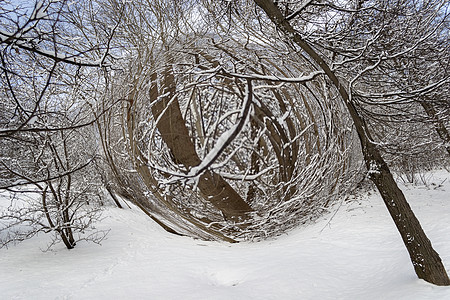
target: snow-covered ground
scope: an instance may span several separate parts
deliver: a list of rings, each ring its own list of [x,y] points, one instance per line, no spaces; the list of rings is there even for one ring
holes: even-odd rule
[[[48,238],[42,235],[7,249],[0,249],[0,299],[234,299],[450,299],[450,287],[438,287],[417,279],[399,235],[377,193],[372,193],[343,204],[335,215],[331,214],[313,225],[298,229],[275,240],[256,243],[231,244],[208,242],[171,235],[165,232],[137,209],[108,209],[105,213],[106,218],[99,227],[112,229],[107,238],[100,247],[95,244],[79,243],[75,249],[68,251],[61,245],[48,252],[39,251],[48,244]],[[450,274],[450,173],[439,170],[430,181],[435,185],[423,186],[402,186],[410,203]]]

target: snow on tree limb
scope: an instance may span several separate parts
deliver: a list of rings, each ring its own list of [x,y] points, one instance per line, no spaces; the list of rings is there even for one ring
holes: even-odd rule
[[[191,169],[187,176],[191,177],[195,177],[199,175],[213,164],[222,153],[226,147],[230,145],[232,141],[236,138],[244,126],[248,119],[250,109],[252,102],[253,97],[252,84],[251,79],[247,79],[247,83],[245,91],[245,97],[241,112],[239,116],[239,121],[229,129],[222,134],[217,141],[213,148],[205,157],[199,165]]]

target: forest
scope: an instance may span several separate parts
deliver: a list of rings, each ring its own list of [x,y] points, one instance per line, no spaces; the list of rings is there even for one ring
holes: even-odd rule
[[[437,286],[450,286],[445,266],[423,229],[398,183],[427,184],[426,173],[435,170],[450,172],[450,3],[445,0],[349,0],[339,1],[317,0],[81,0],[0,0],[0,193],[8,195],[8,205],[0,210],[0,248],[13,249],[17,243],[45,233],[51,237],[48,250],[60,243],[70,250],[82,241],[102,243],[110,230],[96,228],[103,222],[102,212],[107,208],[128,209],[135,206],[170,236],[181,236],[203,241],[236,244],[275,240],[299,227],[306,228],[332,212],[353,195],[370,190],[379,195],[401,238],[417,277]]]

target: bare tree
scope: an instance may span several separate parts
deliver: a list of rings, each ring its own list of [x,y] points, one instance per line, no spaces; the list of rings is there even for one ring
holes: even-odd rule
[[[354,18],[358,17],[357,13],[365,10],[371,11],[375,16],[390,17],[405,16],[404,12],[399,12],[404,4],[413,5],[413,9],[418,9],[410,2],[392,4],[392,6],[371,5],[367,8],[363,7],[363,3],[359,2],[355,4],[351,3],[347,6],[339,7],[332,4],[310,1],[305,5],[299,2],[292,7],[286,2],[275,3],[270,0],[255,0],[254,2],[266,13],[275,26],[279,30],[293,43],[309,56],[317,69],[323,70],[329,80],[335,87],[347,108],[359,137],[365,162],[371,179],[377,187],[401,235],[409,254],[415,270],[419,278],[438,285],[449,285],[450,281],[439,256],[434,250],[401,191],[394,180],[387,164],[381,155],[379,147],[372,138],[371,129],[365,121],[363,116],[358,110],[357,105],[352,96],[359,95],[354,90],[357,80],[367,72],[378,67],[384,60],[407,53],[413,50],[415,46],[399,48],[391,52],[389,48],[384,47],[379,50],[382,55],[373,57],[376,60],[369,60],[367,66],[361,65],[362,69],[355,78],[346,78],[350,83],[346,89],[346,82],[339,78],[334,68],[330,67],[330,61],[325,54],[329,50],[331,54],[345,55],[332,48],[316,48],[321,45],[315,43],[313,48],[310,42],[305,39],[301,24],[305,21],[298,17],[304,15],[313,15],[318,12],[323,13],[356,12],[347,19],[349,28],[353,29]],[[368,39],[369,43],[360,45],[364,50],[373,43],[378,42],[378,36],[375,34]],[[437,2],[437,5],[423,6],[424,11],[439,9],[441,3]],[[417,36],[417,42],[426,40],[426,37]],[[428,86],[421,90],[425,91],[433,88]],[[284,3],[285,8],[284,13],[280,10]],[[439,85],[443,82],[439,81],[434,85]],[[381,88],[389,88],[389,85],[385,85]],[[349,60],[355,59],[349,55]],[[325,26],[322,30],[328,30]]]
[[[7,188],[11,196],[11,205],[4,211],[0,215],[2,237],[0,246],[5,246],[12,242],[20,241],[31,237],[40,232],[53,233],[53,242],[49,247],[61,240],[68,249],[72,249],[78,240],[87,240],[99,243],[104,237],[107,231],[96,231],[92,224],[100,219],[101,205],[101,184],[94,166],[95,149],[89,148],[93,134],[86,129],[82,131],[78,130],[41,133],[38,139],[20,147],[26,156],[20,160],[11,158],[7,161],[2,163],[2,167],[14,175],[15,180],[10,182]]]
[[[56,240],[62,240],[68,249],[73,248],[77,240],[86,238],[81,235],[98,219],[100,199],[94,190],[98,188],[98,170],[94,170],[97,149],[93,129],[94,123],[105,111],[98,103],[96,97],[105,85],[103,74],[107,73],[113,53],[111,42],[117,20],[111,20],[111,24],[102,23],[95,17],[93,4],[89,2],[71,3],[67,1],[37,1],[19,4],[1,1],[0,12],[0,31],[1,91],[0,144],[2,148],[0,187],[9,191],[13,200],[10,207],[2,216],[2,232],[6,233],[3,245],[15,240],[19,240],[43,231],[55,234]],[[27,224],[30,230],[14,232],[19,224]],[[96,242],[102,239],[102,234],[87,238]],[[29,195],[31,200],[24,204],[20,199]]]

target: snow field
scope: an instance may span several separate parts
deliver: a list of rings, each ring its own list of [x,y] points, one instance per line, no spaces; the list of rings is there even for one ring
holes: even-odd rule
[[[417,279],[405,248],[378,194],[371,192],[342,204],[337,214],[332,213],[311,226],[300,228],[276,239],[257,243],[243,243],[231,245],[226,243],[207,242],[168,234],[151,220],[137,209],[122,209],[110,208],[105,211],[105,220],[97,226],[102,229],[112,229],[102,246],[81,242],[73,250],[67,251],[62,244],[47,252],[39,251],[49,243],[48,237],[42,235],[0,251],[0,299],[234,299],[450,299],[450,287],[438,287]],[[436,185],[422,186],[402,186],[407,198],[450,274],[450,173],[438,170],[430,181]]]

